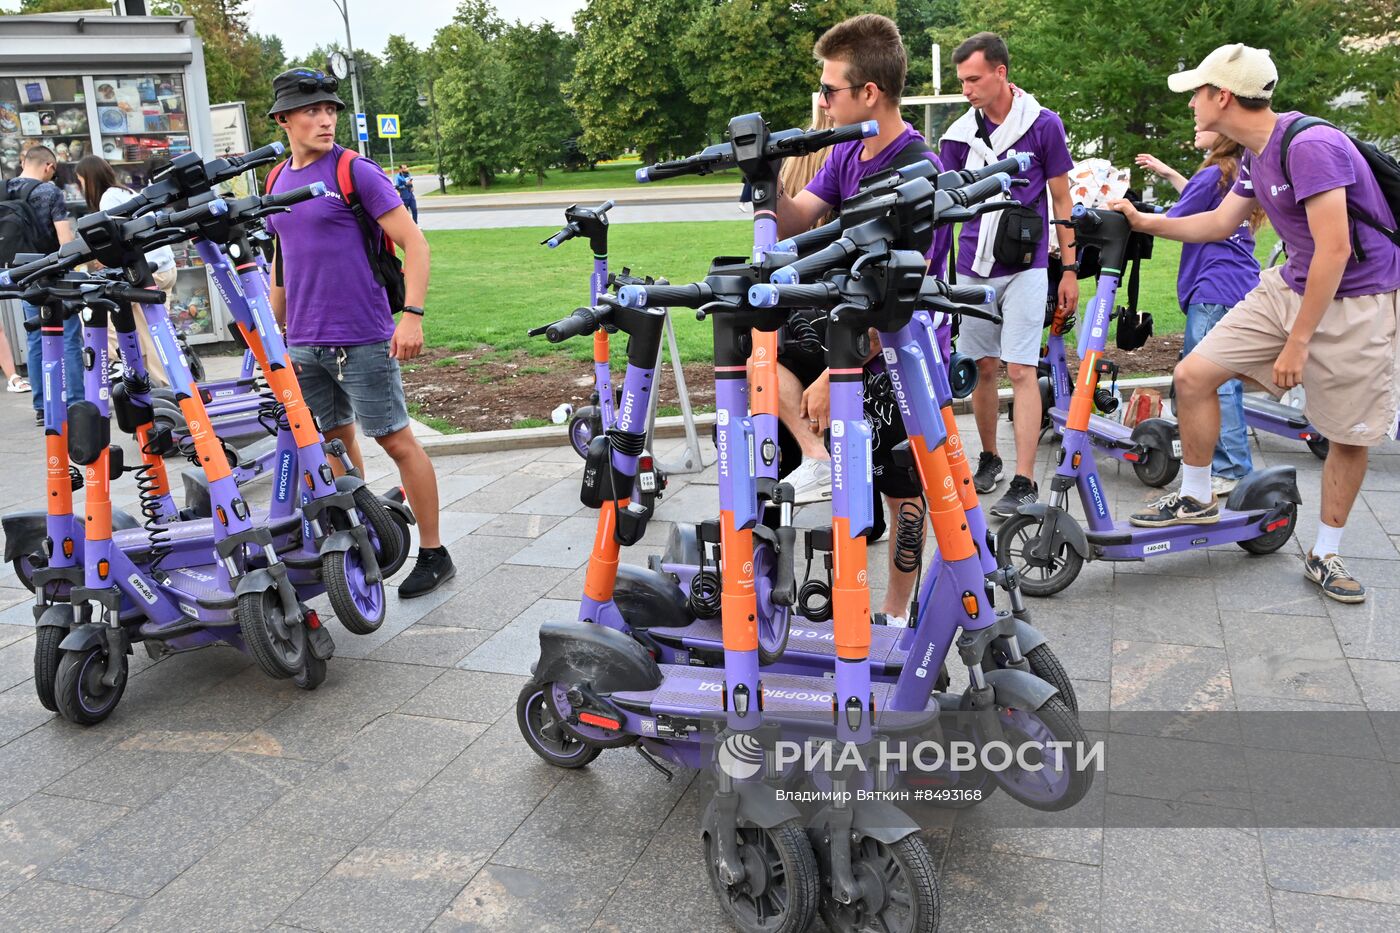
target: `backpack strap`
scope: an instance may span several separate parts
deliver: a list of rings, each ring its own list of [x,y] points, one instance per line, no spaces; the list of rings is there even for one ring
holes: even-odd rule
[[[278,287],[284,287],[283,257],[280,238],[274,234],[274,266],[276,273],[273,284]],[[264,188],[264,195],[271,195],[274,184],[291,159],[287,159],[274,165],[269,171],[265,179]]]
[[[281,173],[288,164],[291,159],[287,159],[274,165],[269,171],[265,179],[264,190],[265,195],[271,194],[275,182]]]
[[[1285,180],[1292,190],[1293,185],[1288,167],[1288,153],[1293,138],[1303,131],[1315,126],[1326,126],[1337,129],[1333,124],[1321,118],[1309,116],[1303,116],[1294,121],[1286,130],[1281,141],[1280,163]],[[1358,220],[1393,239],[1392,232],[1360,211],[1354,210],[1348,196],[1347,201],[1347,213],[1352,220]],[[1358,241],[1357,236],[1351,236],[1354,257],[1359,262],[1366,261],[1366,253]],[[1356,145],[1355,140],[1343,131],[1338,130]]]
[[[394,253],[395,245],[374,218],[369,217],[358,196],[354,179],[353,162],[361,156],[357,151],[343,148],[338,157],[335,172],[337,186],[343,201],[351,210],[362,232],[367,259],[376,282],[387,289],[388,285],[374,255],[382,250]],[[379,230],[379,237],[375,236],[374,230]],[[376,246],[376,240],[382,241]]]

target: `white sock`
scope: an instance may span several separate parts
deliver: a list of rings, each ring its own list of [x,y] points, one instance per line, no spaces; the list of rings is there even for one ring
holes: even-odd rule
[[[886,625],[890,627],[907,628],[909,624],[906,618],[902,616],[886,616]]]
[[[1317,537],[1312,552],[1313,557],[1324,558],[1339,553],[1340,545],[1344,527],[1333,527],[1321,522],[1318,528]]]
[[[1211,468],[1209,464],[1202,466],[1193,466],[1182,462],[1182,479],[1180,493],[1183,497],[1189,497],[1201,503],[1209,504],[1214,500],[1211,488]]]

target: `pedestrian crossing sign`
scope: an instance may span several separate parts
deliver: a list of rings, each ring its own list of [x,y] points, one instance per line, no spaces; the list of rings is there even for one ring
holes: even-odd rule
[[[395,114],[377,114],[378,128],[378,134],[379,138],[400,138],[399,115]]]

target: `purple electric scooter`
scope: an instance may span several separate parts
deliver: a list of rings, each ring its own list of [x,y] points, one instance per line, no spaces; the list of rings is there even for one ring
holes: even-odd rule
[[[1300,500],[1293,467],[1275,467],[1247,475],[1230,495],[1217,524],[1140,528],[1113,519],[1097,469],[1089,430],[1106,339],[1132,230],[1121,213],[1075,207],[1070,220],[1055,222],[1072,227],[1080,244],[1097,247],[1101,263],[1097,291],[1088,308],[1088,326],[1079,333],[1084,358],[1069,408],[1048,501],[1022,507],[997,530],[997,552],[1000,564],[1013,566],[1020,574],[1022,591],[1031,596],[1048,596],[1067,588],[1077,576],[1085,560],[1134,560],[1233,542],[1255,555],[1278,551],[1293,534]],[[1087,516],[1087,530],[1066,511],[1070,490],[1077,490]]]

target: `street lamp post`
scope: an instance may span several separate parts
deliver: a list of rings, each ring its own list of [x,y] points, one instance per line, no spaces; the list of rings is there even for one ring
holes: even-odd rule
[[[356,115],[362,112],[360,91],[358,79],[358,63],[351,35],[348,7],[349,0],[330,0],[341,14],[344,22],[347,40],[347,54],[350,60],[351,80],[354,107]],[[359,139],[358,125],[355,131],[358,150],[362,156],[367,156],[366,142]]]
[[[428,78],[428,95],[419,95],[418,102],[420,106],[427,106],[430,110],[434,133],[437,168],[440,190],[440,194],[446,194],[445,177],[443,171],[440,133],[434,95],[434,77],[429,73]]]

